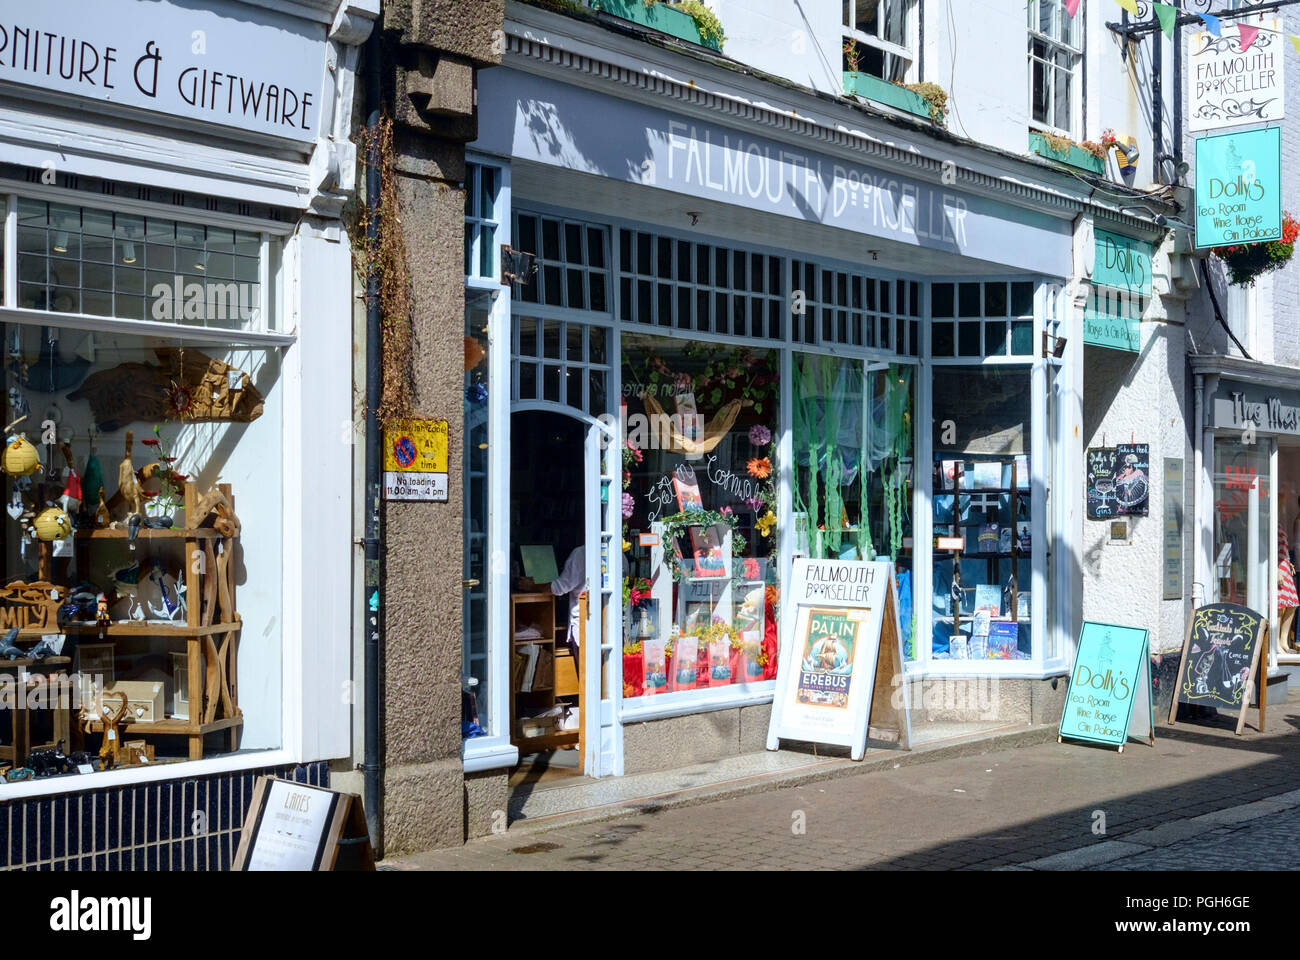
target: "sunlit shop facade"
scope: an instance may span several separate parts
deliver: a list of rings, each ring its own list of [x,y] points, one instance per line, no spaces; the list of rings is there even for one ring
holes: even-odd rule
[[[327,786],[329,762],[350,750],[351,706],[337,693],[350,683],[352,444],[351,250],[340,212],[352,189],[352,74],[378,2],[212,3],[53,1],[7,10],[0,26],[0,326],[6,408],[0,613],[6,649],[0,667],[5,694],[0,728],[0,867],[32,869],[228,869],[257,776],[267,773]]]
[[[595,777],[635,773],[763,750],[782,634],[782,591],[795,556],[894,560],[909,688],[921,703],[940,680],[974,680],[912,715],[914,734],[937,736],[1059,716],[1061,694],[1046,681],[1066,673],[1073,653],[1074,576],[1053,566],[1081,525],[1070,501],[1081,455],[1077,431],[1080,391],[1074,384],[1082,343],[1066,336],[1064,285],[1075,272],[1075,222],[1083,204],[1057,187],[1024,185],[1052,171],[999,154],[997,164],[1020,166],[1017,185],[980,171],[990,159],[822,102],[798,116],[749,104],[735,109],[691,87],[510,36],[505,63],[479,78],[480,139],[470,146],[466,227],[465,771],[517,770],[573,752],[572,771]],[[1062,337],[1060,356],[1044,356],[1043,334]],[[889,131],[902,147],[844,128]]]

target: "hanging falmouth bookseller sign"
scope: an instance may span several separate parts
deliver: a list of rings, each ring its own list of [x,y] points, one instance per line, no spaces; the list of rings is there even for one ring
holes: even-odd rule
[[[1202,137],[1196,141],[1195,246],[1201,248],[1279,240],[1282,234],[1280,127]]]
[[[1243,53],[1243,42],[1236,28],[1223,28],[1218,37],[1207,30],[1191,34],[1189,40],[1189,126],[1192,131],[1212,130],[1245,124],[1284,119],[1285,63],[1285,39],[1277,18],[1258,24],[1259,32]]]
[[[158,0],[144,4],[134,0],[42,0],[36,3],[11,4],[0,22],[0,83],[27,86],[41,93],[68,94],[299,141],[314,141],[317,136],[326,44],[325,25],[304,23],[270,10],[256,10],[225,0],[212,0],[201,5]]]

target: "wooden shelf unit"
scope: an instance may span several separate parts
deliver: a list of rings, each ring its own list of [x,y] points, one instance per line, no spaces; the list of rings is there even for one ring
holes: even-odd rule
[[[238,705],[238,645],[243,624],[237,611],[233,553],[240,536],[226,537],[212,528],[141,529],[134,541],[139,550],[154,540],[184,542],[185,593],[185,623],[149,621],[114,621],[102,633],[106,639],[133,637],[161,638],[184,642],[188,669],[186,688],[189,719],[170,718],[148,722],[124,721],[125,730],[134,736],[167,735],[188,737],[188,759],[202,759],[205,734],[229,730],[229,751],[238,751],[244,717]],[[78,573],[89,570],[90,552],[95,541],[127,540],[129,531],[121,529],[78,530],[74,537]],[[69,635],[85,637],[100,637],[100,628],[94,623],[69,623],[65,629]],[[200,495],[193,482],[186,482],[184,496],[185,517],[192,518]],[[217,485],[233,509],[234,501],[229,483]],[[87,732],[102,732],[103,722],[97,719],[88,721]]]
[[[546,591],[513,594],[511,598],[510,634],[511,638],[511,705],[510,728],[512,743],[518,747],[521,755],[556,749],[580,743],[580,731],[565,731],[534,737],[523,737],[520,718],[522,706],[534,711],[554,706],[557,698],[580,694],[576,664],[566,641],[568,596],[557,597]],[[529,644],[537,644],[541,649],[538,662],[545,656],[550,656],[552,667],[552,683],[526,691],[521,690],[515,666],[515,651]],[[515,639],[518,628],[534,624],[542,633],[538,639]]]
[[[1001,620],[1018,622],[1017,610],[1019,589],[1018,561],[1030,556],[1030,551],[1023,551],[1019,545],[1018,531],[1020,496],[1029,494],[1029,490],[1020,486],[1015,455],[985,460],[1010,466],[1010,486],[991,488],[963,488],[962,483],[967,458],[977,456],[964,454],[957,457],[935,457],[935,476],[941,483],[943,478],[941,465],[944,460],[954,459],[957,465],[953,480],[953,488],[938,486],[934,496],[952,496],[952,517],[949,535],[965,542],[965,529],[978,528],[988,523],[987,518],[977,521],[961,521],[961,500],[963,496],[1007,494],[1009,511],[1011,518],[1011,550],[994,552],[957,550],[944,552],[952,553],[954,584],[964,592],[974,588],[961,585],[961,563],[963,559],[987,561],[989,582],[999,584],[998,565],[1001,560],[1011,560],[1011,574],[1010,609],[1002,614]],[[956,605],[952,616],[936,616],[937,621],[953,624],[953,636],[958,636],[964,617],[960,605]]]

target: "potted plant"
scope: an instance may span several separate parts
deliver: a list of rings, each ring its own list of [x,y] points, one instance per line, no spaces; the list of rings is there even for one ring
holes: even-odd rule
[[[1300,224],[1288,213],[1284,213],[1281,239],[1254,243],[1229,245],[1213,248],[1209,251],[1223,261],[1229,272],[1231,284],[1241,286],[1250,286],[1262,275],[1285,266],[1292,259],[1296,240],[1300,233]]]
[[[857,41],[846,37],[843,49],[845,69],[842,76],[844,93],[849,96],[856,96],[875,101],[938,123],[945,122],[947,94],[938,85],[930,83],[906,86],[889,82],[859,70],[861,55]]]
[[[155,462],[145,465],[140,472],[141,483],[157,480],[158,489],[141,489],[145,510],[145,525],[152,528],[170,528],[175,524],[177,512],[184,507],[184,483],[189,479],[187,475],[179,472],[174,466],[178,458],[172,455],[169,447],[163,438],[159,426],[154,426],[154,437],[145,439],[141,442],[156,452]]]
[[[1029,131],[1029,148],[1030,152],[1042,157],[1069,165],[1097,175],[1105,174],[1105,146],[1090,143],[1088,148],[1082,147],[1069,138],[1039,131]],[[1095,148],[1100,148],[1100,153],[1093,152]]]
[[[675,37],[720,51],[725,40],[725,33],[715,13],[699,0],[683,0],[679,2],[661,2],[657,0],[591,0],[591,8]]]

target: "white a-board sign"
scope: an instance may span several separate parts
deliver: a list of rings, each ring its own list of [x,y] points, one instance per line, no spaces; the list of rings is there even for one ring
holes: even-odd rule
[[[256,783],[234,860],[233,870],[302,871],[349,869],[374,870],[374,861],[359,797],[298,782],[263,776]]]
[[[910,729],[906,704],[907,684],[894,682],[904,668],[893,564],[887,561],[843,561],[800,558],[795,560],[785,599],[791,606],[785,613],[777,682],[766,747],[775,751],[781,739],[848,746],[855,761],[863,758],[869,733],[910,749]]]

